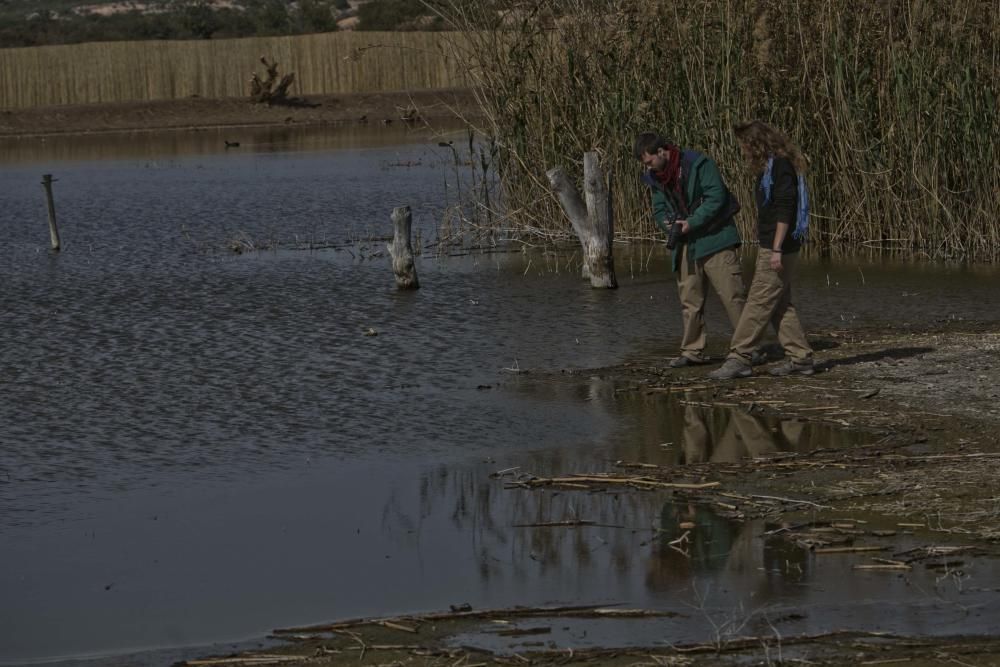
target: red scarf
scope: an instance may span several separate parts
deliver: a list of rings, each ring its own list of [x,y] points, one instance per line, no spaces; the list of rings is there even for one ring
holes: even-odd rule
[[[654,171],[653,174],[657,181],[662,184],[665,189],[676,194],[675,202],[680,203],[681,207],[686,208],[685,202],[680,181],[681,177],[680,170],[681,152],[678,146],[668,145],[663,148],[666,153],[667,160],[663,170],[658,172]],[[685,215],[688,214],[686,210],[679,212]]]

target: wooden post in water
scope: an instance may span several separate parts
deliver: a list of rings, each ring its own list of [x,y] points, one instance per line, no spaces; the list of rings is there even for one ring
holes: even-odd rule
[[[51,174],[44,174],[42,184],[46,193],[49,226],[50,232],[51,248],[55,251],[60,251],[61,247],[61,242],[57,226],[52,189],[53,178]]]
[[[574,186],[569,180],[561,166],[557,166],[548,170],[546,174],[549,179],[551,187],[556,194],[564,211],[569,219],[581,243],[584,258],[582,270],[582,277],[586,279],[591,278],[588,262],[586,261],[587,251],[585,235],[580,226],[587,223],[587,210],[583,200]]]
[[[588,243],[589,254],[588,258],[591,265],[591,282],[593,287],[618,288],[614,268],[613,249],[614,231],[610,175],[605,179],[597,152],[586,152],[584,156],[584,183],[585,197],[588,213],[590,239]],[[594,282],[595,276],[600,276],[600,284]]]
[[[394,208],[391,217],[394,227],[394,235],[392,243],[387,247],[392,259],[392,265],[398,289],[418,289],[419,285],[414,263],[411,241],[411,225],[412,219],[410,206]]]
[[[612,205],[609,185],[603,175],[597,152],[587,152],[584,156],[584,185],[586,204],[561,167],[557,166],[546,171],[550,184],[580,240],[583,251],[583,278],[589,278],[593,288],[617,288],[613,257],[613,226]]]

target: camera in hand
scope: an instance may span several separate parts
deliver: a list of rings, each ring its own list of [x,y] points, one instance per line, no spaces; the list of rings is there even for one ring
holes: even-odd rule
[[[666,242],[666,248],[672,250],[676,248],[682,235],[682,224],[679,222],[673,222],[670,226],[668,230]]]

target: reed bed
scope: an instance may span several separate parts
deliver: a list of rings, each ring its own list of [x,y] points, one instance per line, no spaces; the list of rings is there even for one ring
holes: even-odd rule
[[[338,32],[296,36],[218,40],[115,42],[0,50],[0,108],[174,99],[195,96],[210,98],[248,96],[250,74],[255,70],[263,74],[260,56],[279,62],[282,73],[295,72],[296,80],[291,93],[298,95],[467,87],[462,65],[454,59],[454,45],[461,42],[460,36],[437,33],[399,32]]]
[[[1000,5],[990,0],[916,0],[779,3],[775,0],[677,0],[668,4],[643,0],[541,0],[531,8],[446,0],[442,15],[467,38],[455,46],[457,57],[468,64],[486,119],[483,130],[499,146],[496,165],[511,218],[524,228],[551,234],[567,233],[568,224],[548,190],[544,170],[559,163],[579,179],[584,151],[599,150],[613,178],[616,224],[620,236],[651,237],[647,197],[638,184],[639,165],[631,156],[631,141],[638,132],[653,128],[714,157],[745,207],[739,221],[745,237],[752,238],[751,176],[744,168],[730,129],[739,119],[760,118],[788,131],[808,155],[813,196],[813,249],[860,248],[937,257],[1000,257],[997,83],[1000,79]]]

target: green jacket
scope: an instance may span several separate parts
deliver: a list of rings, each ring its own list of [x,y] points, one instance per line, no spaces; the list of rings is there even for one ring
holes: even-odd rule
[[[684,192],[691,210],[687,218],[690,230],[673,251],[672,266],[675,272],[679,270],[680,254],[684,243],[688,244],[690,256],[697,260],[710,256],[724,249],[738,246],[742,243],[733,216],[738,209],[735,198],[728,190],[715,163],[705,155],[694,151],[684,151],[682,159],[682,173]],[[655,225],[666,234],[668,217],[672,217],[675,212],[673,204],[660,183],[648,171],[642,180],[652,189],[652,205]],[[677,217],[683,219],[683,214],[676,210]]]

